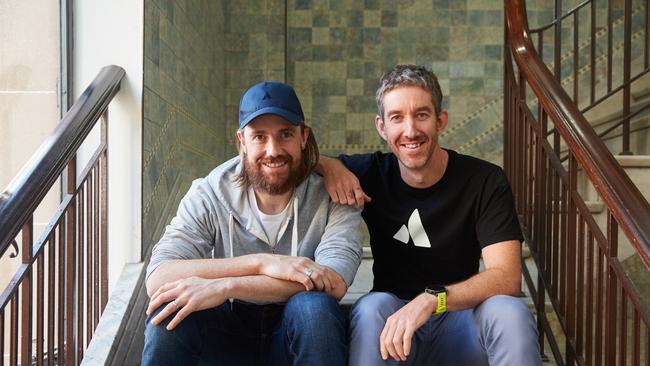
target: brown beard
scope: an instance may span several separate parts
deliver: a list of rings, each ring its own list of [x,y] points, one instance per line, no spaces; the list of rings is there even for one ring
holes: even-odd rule
[[[301,181],[304,174],[302,167],[302,164],[295,165],[291,156],[285,155],[272,158],[266,158],[253,165],[250,165],[246,154],[243,155],[243,160],[245,172],[254,189],[274,195],[284,194],[295,188]],[[288,176],[283,181],[271,182],[262,170],[261,165],[268,163],[280,163],[286,161],[290,168]]]

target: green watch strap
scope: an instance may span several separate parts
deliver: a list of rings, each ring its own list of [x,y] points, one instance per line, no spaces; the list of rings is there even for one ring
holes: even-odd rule
[[[445,292],[440,292],[436,294],[437,300],[437,306],[434,315],[437,315],[446,312],[446,297],[447,293]]]

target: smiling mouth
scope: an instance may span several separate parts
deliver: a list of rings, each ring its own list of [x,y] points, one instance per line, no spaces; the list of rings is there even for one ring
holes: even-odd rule
[[[287,161],[282,161],[284,162],[267,162],[262,164],[265,166],[271,168],[278,168],[283,166],[287,164]]]
[[[276,157],[267,157],[259,161],[260,165],[270,169],[277,169],[282,168],[286,166],[290,166],[291,160],[288,156],[278,156]]]
[[[401,144],[399,145],[407,149],[416,149],[420,147],[423,143],[422,142],[419,142],[415,143],[407,143]]]

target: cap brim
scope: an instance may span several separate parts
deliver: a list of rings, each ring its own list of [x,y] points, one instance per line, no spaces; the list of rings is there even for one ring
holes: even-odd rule
[[[296,114],[290,112],[281,108],[275,107],[266,107],[260,109],[249,115],[244,120],[240,121],[240,128],[243,128],[254,119],[262,115],[267,114],[273,114],[283,118],[290,122],[292,124],[297,126],[303,121],[302,117]]]

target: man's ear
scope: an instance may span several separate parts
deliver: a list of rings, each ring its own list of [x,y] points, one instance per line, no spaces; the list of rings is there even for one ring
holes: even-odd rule
[[[302,137],[301,146],[303,150],[306,148],[307,140],[308,142],[309,135],[311,132],[310,128],[305,126],[302,130]]]
[[[239,129],[236,131],[236,135],[239,145],[239,150],[240,150],[245,153],[246,153],[246,148],[244,134],[243,129]]]
[[[385,131],[385,126],[384,122],[381,117],[382,116],[376,115],[375,120],[375,122],[376,128],[380,136],[386,141],[387,141],[387,139]]]
[[[441,109],[441,112],[438,114],[436,122],[437,132],[440,133],[447,127],[448,121],[448,111],[445,109]]]

